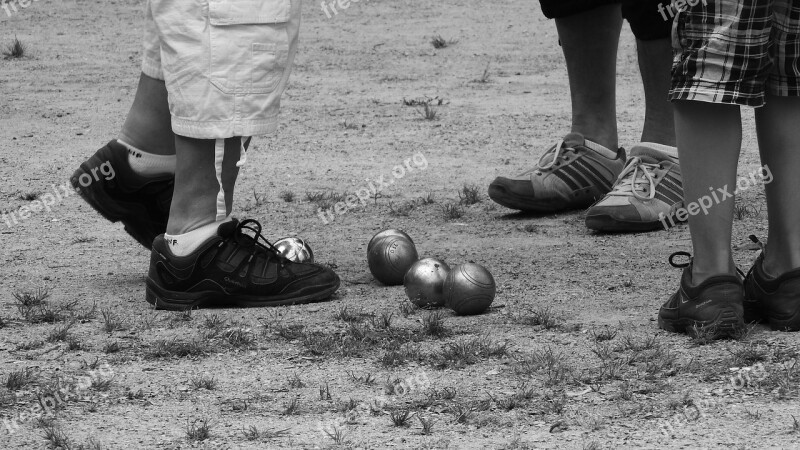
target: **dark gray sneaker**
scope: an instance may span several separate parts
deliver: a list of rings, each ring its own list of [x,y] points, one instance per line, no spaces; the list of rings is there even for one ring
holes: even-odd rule
[[[156,177],[143,177],[133,172],[128,161],[128,149],[113,139],[87,160],[75,171],[70,180],[72,186],[87,203],[105,218],[113,223],[122,222],[126,232],[142,245],[150,250],[156,236],[165,232],[173,193],[174,175],[167,175]]]
[[[509,208],[524,211],[543,213],[585,208],[604,197],[611,189],[614,182],[622,171],[626,161],[625,150],[620,148],[614,158],[607,158],[598,151],[596,145],[577,133],[570,133],[543,154],[535,167],[515,177],[497,177],[488,187],[488,195],[494,202]]]
[[[255,220],[238,221],[234,219],[220,225],[216,235],[201,245],[192,254],[182,257],[174,256],[162,234],[154,240],[149,271],[146,282],[146,300],[158,308],[180,310],[212,305],[248,307],[289,305],[327,300],[339,287],[340,279],[330,268],[314,263],[297,263],[287,259],[268,241],[261,235],[261,225]]]
[[[670,257],[670,263],[673,267],[684,268],[679,289],[664,304],[659,310],[658,319],[658,326],[666,331],[686,333],[692,335],[704,334],[713,339],[739,336],[744,328],[743,313],[744,292],[741,278],[737,275],[718,275],[708,279],[696,286],[691,286],[691,263],[677,264],[672,260],[677,256],[691,256],[686,252],[675,252]]]
[[[753,265],[744,281],[745,297],[744,307],[745,321],[749,322],[766,322],[774,331],[800,331],[800,268],[785,273],[775,278],[771,277],[764,272],[763,265],[764,253],[762,252]]]

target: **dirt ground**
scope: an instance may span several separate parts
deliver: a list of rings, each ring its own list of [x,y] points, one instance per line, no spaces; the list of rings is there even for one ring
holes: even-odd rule
[[[107,223],[64,187],[78,163],[116,135],[130,105],[139,73],[143,1],[39,0],[9,16],[0,10],[0,43],[5,47],[15,36],[27,46],[27,57],[0,60],[0,194],[1,206],[0,327],[0,448],[11,448],[539,448],[796,448],[800,439],[798,336],[755,327],[741,340],[709,343],[660,331],[655,324],[658,307],[676,287],[681,273],[666,262],[671,252],[691,249],[687,227],[646,234],[606,235],[588,232],[581,212],[535,217],[496,207],[484,194],[494,176],[520,172],[566,131],[570,118],[566,75],[554,28],[532,1],[361,1],[328,18],[315,2],[306,2],[299,52],[276,138],[258,138],[238,184],[237,216],[260,219],[269,237],[302,236],[310,242],[318,261],[334,266],[344,283],[331,302],[273,309],[221,309],[174,313],[152,310],[144,299],[144,277],[150,256],[116,225]],[[492,310],[476,318],[408,308],[402,287],[383,287],[371,278],[366,265],[366,243],[375,232],[392,226],[411,234],[421,255],[439,257],[452,264],[473,261],[490,268],[499,286]],[[630,148],[642,127],[643,101],[632,35],[625,29],[619,54],[618,102],[621,143]],[[758,253],[746,236],[767,234],[762,188],[743,192],[734,229],[737,262],[746,270]],[[394,182],[364,205],[322,220],[318,210],[381,179]],[[759,167],[750,111],[740,172],[744,177]],[[59,200],[17,222],[5,220],[47,193]],[[432,98],[437,116],[428,121],[417,107],[403,104]],[[479,202],[458,206],[465,185],[479,187]],[[438,50],[430,42],[437,34],[453,43]]]

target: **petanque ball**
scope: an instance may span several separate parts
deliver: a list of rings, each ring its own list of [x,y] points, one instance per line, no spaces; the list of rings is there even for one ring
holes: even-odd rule
[[[403,282],[406,294],[411,302],[420,307],[429,306],[444,306],[444,281],[450,270],[449,266],[445,262],[435,258],[425,258],[417,261],[409,268],[405,275]]]
[[[493,301],[496,293],[496,287],[495,282],[490,272],[480,265],[473,263],[465,263],[452,268],[448,274],[444,283],[445,305],[460,315],[470,315],[479,314],[487,310]]]
[[[403,237],[397,236],[389,236],[376,241],[368,253],[368,262],[369,268],[372,274],[377,280],[386,285],[401,285],[407,271],[418,259],[417,251],[413,243],[409,240]]]

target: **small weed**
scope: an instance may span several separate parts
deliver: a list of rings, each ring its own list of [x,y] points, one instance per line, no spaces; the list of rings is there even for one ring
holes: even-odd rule
[[[365,375],[361,376],[357,375],[352,371],[347,371],[347,372],[351,379],[355,382],[362,383],[368,386],[374,385],[376,380],[374,376],[370,373],[366,373]]]
[[[467,424],[473,416],[474,412],[469,406],[461,403],[456,403],[450,407],[449,413],[452,413],[455,418],[456,423]]]
[[[113,379],[109,378],[93,378],[90,387],[94,390],[100,392],[104,392],[109,390],[112,384]]]
[[[431,42],[432,46],[436,49],[441,49],[446,48],[452,45],[454,45],[459,41],[454,39],[448,40],[444,38],[440,35],[437,35],[432,38]]]
[[[289,382],[290,389],[291,388],[296,389],[305,387],[306,385],[301,379],[297,373],[295,372]]]
[[[107,342],[103,347],[102,351],[107,354],[116,353],[120,351],[121,349],[120,345],[118,341],[110,341],[112,342]]]
[[[593,329],[591,332],[592,337],[595,342],[600,342],[613,340],[616,336],[619,330],[609,328],[607,325],[602,331],[598,331]]]
[[[412,412],[408,409],[395,409],[390,412],[390,418],[394,426],[399,427],[409,427],[409,419],[413,416]]]
[[[29,368],[25,368],[20,370],[14,371],[8,374],[6,378],[4,383],[6,387],[9,391],[13,391],[21,389],[26,385],[35,379],[35,374],[33,370]]]
[[[6,49],[2,52],[6,59],[16,59],[24,57],[27,51],[27,46],[24,44],[15,36],[15,37],[11,44],[7,45]]]
[[[114,331],[118,331],[125,330],[126,328],[124,321],[118,316],[109,308],[101,310],[101,314],[103,319],[103,329],[108,333],[113,333]]]
[[[445,314],[440,311],[434,311],[423,317],[422,326],[422,334],[428,336],[441,337],[446,335],[450,332],[444,324],[444,320]]]
[[[226,331],[223,335],[230,346],[234,348],[251,348],[257,340],[255,338],[249,329],[241,328],[237,327]]]
[[[175,338],[170,340],[161,340],[154,343],[147,354],[151,358],[162,358],[179,357],[177,358],[204,356],[210,352],[206,342],[198,339],[190,341],[180,341]]]
[[[325,429],[324,431],[338,446],[344,443],[346,439],[344,429],[338,427],[334,425],[331,431]]]
[[[57,425],[51,422],[52,423],[43,423],[41,427],[43,432],[44,438],[49,443],[52,448],[59,449],[68,449],[72,448],[72,444],[69,438],[63,430]]]
[[[401,313],[406,318],[411,315],[417,310],[420,309],[418,306],[406,300],[398,306]]]
[[[431,418],[425,418],[420,415],[416,415],[422,427],[422,435],[428,435],[432,434],[432,430],[434,423],[435,425],[435,420]]]
[[[361,128],[363,127],[353,122],[348,123],[346,119],[342,124],[343,127],[347,130],[357,130]]]
[[[360,311],[356,312],[351,311],[348,306],[344,305],[334,314],[334,319],[339,320],[350,323],[360,323],[365,321],[369,317],[371,317],[371,314],[364,313]]]
[[[463,206],[457,203],[450,202],[441,206],[441,210],[443,218],[447,221],[451,220],[455,220],[461,218],[465,213]]]
[[[438,116],[438,112],[436,108],[427,103],[417,108],[423,119],[430,121],[437,120]]]
[[[332,400],[329,384],[327,382],[323,385],[320,385],[319,390],[319,397],[321,401]]]
[[[547,330],[559,328],[565,323],[560,313],[555,312],[551,307],[547,306],[545,307],[537,307],[512,315],[512,316],[517,323],[533,326],[539,326]]]
[[[396,217],[408,217],[415,207],[415,204],[412,202],[406,202],[396,205],[392,202],[389,202],[388,206],[390,215]]]
[[[300,403],[298,398],[294,396],[289,402],[284,405],[284,410],[280,413],[283,415],[295,415],[299,414]]]
[[[459,203],[463,205],[468,206],[481,202],[480,192],[480,188],[476,185],[466,185],[466,183],[458,193],[459,199]]]
[[[484,84],[489,82],[490,80],[490,66],[491,62],[487,62],[487,64],[480,78],[474,80],[475,82]]]
[[[59,327],[57,327],[49,333],[46,339],[47,342],[66,342],[69,337],[69,332],[71,328],[75,325],[76,321],[74,320]]]
[[[287,203],[291,203],[294,202],[295,198],[295,194],[291,191],[282,191],[279,196],[283,201]]]
[[[196,419],[193,421],[189,421],[187,418],[187,426],[186,433],[188,441],[202,441],[208,439],[210,436],[210,422],[208,418],[204,418],[202,419]]]
[[[224,327],[227,323],[227,319],[223,318],[216,314],[210,314],[212,315],[205,316],[203,326],[208,329],[219,329]]]
[[[251,425],[248,429],[243,430],[243,433],[246,439],[251,441],[262,440],[269,440],[277,438],[283,436],[288,433],[289,429],[283,429],[271,431],[265,430],[259,430],[255,425]]]
[[[203,374],[198,377],[192,378],[190,382],[193,388],[199,390],[199,389],[212,390],[216,389],[217,385],[217,381],[215,377]]]

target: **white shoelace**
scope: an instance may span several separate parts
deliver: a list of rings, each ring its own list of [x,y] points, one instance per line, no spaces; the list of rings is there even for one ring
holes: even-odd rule
[[[561,155],[564,150],[569,150],[574,151],[574,149],[570,147],[566,147],[564,144],[564,140],[562,138],[557,144],[552,152],[546,152],[546,153],[541,156],[536,168],[538,170],[546,170],[552,168],[558,161]],[[551,161],[546,164],[543,164],[543,160],[551,153],[553,154]]]
[[[614,188],[608,195],[633,196],[642,200],[649,200],[654,198],[656,185],[654,171],[660,168],[660,164],[645,163],[638,157],[631,157],[623,170],[619,175],[618,180]],[[642,195],[641,192],[648,192],[648,195]]]

